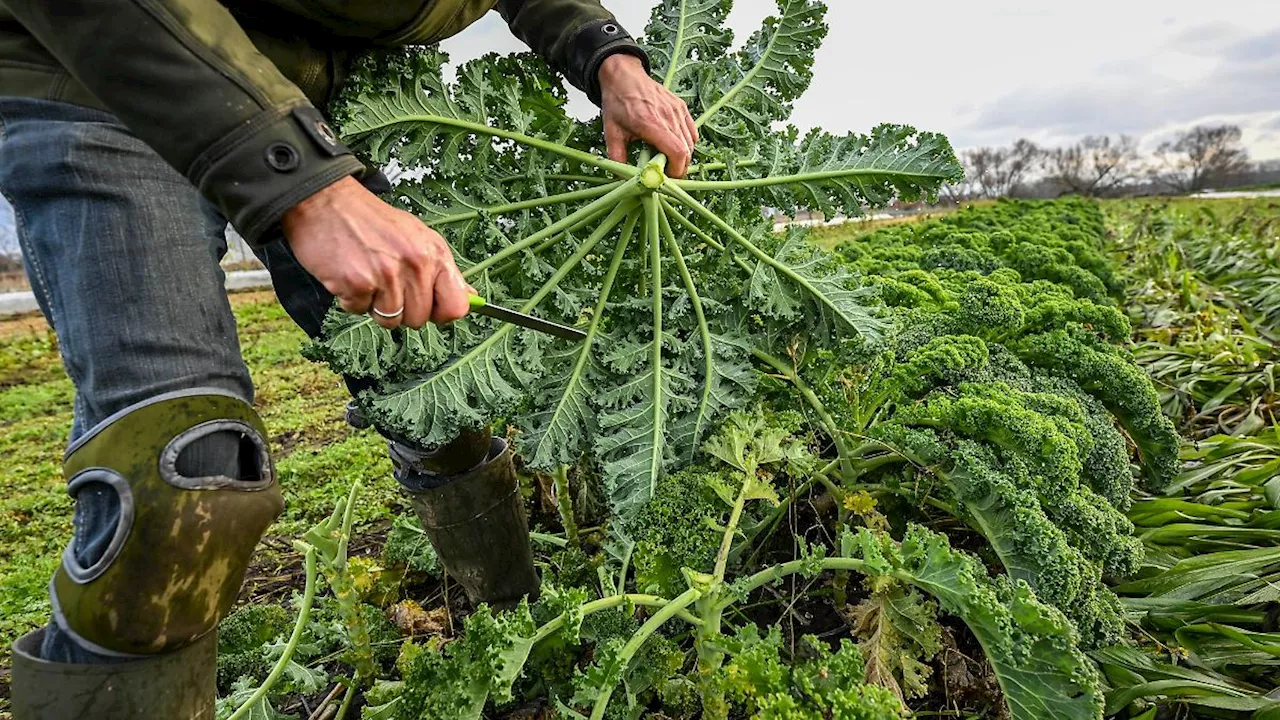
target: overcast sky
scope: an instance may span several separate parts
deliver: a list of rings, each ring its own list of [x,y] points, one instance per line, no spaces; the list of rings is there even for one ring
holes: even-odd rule
[[[1241,125],[1254,159],[1280,158],[1280,0],[1080,0],[1052,3],[1045,0],[979,0],[888,3],[859,0],[828,0],[831,32],[816,61],[814,86],[797,105],[793,120],[803,128],[818,125],[835,132],[863,131],[880,122],[900,122],[949,134],[957,148],[1009,143],[1023,136],[1047,145],[1063,144],[1090,133],[1129,133],[1156,143],[1161,136],[1198,123],[1232,122]],[[522,48],[495,15],[445,45],[456,59]],[[730,23],[744,39],[776,5],[774,0],[737,0]],[[641,34],[653,3],[639,0],[603,0],[633,34]]]

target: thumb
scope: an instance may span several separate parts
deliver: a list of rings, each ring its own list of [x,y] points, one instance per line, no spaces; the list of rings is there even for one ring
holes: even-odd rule
[[[628,139],[627,134],[617,123],[606,121],[605,126],[605,139],[609,158],[615,162],[626,163],[628,159]]]

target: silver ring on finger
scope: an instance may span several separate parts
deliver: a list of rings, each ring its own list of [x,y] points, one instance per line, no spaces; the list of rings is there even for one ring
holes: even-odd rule
[[[394,319],[400,317],[405,312],[405,307],[402,305],[399,309],[393,312],[389,313],[384,312],[375,307],[372,308],[372,312],[379,317],[387,319]]]

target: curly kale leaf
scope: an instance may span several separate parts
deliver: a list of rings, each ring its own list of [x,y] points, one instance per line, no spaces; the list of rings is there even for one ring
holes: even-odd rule
[[[413,174],[396,188],[394,198],[447,236],[467,280],[488,298],[587,331],[587,341],[574,346],[473,318],[443,330],[389,333],[365,319],[339,318],[327,322],[321,347],[309,353],[342,372],[375,381],[360,397],[368,416],[379,428],[428,446],[444,445],[461,432],[505,417],[518,429],[517,448],[531,467],[544,472],[589,459],[601,468],[612,512],[625,525],[650,500],[662,476],[694,461],[714,422],[748,401],[755,388],[750,352],[782,333],[804,333],[821,343],[872,342],[888,329],[863,278],[795,237],[776,243],[761,207],[805,204],[852,216],[900,197],[910,201],[931,195],[961,171],[946,138],[901,126],[884,125],[863,136],[774,129],[809,84],[813,56],[826,33],[824,4],[810,0],[779,0],[777,13],[738,51],[730,52],[726,0],[664,0],[654,12],[647,39],[660,79],[688,100],[704,132],[691,178],[666,178],[661,157],[631,166],[606,158],[596,124],[578,122],[564,113],[564,88],[544,64],[530,58],[486,57],[461,66],[452,84],[443,75],[445,58],[437,51],[392,51],[364,63],[337,113],[345,139],[377,163],[395,162]]]
[[[977,560],[951,548],[944,537],[913,524],[900,544],[864,528],[857,535],[845,534],[841,540],[841,556],[863,560],[871,577],[899,578],[934,596],[941,609],[963,620],[980,643],[1001,684],[1012,719],[1019,720],[1046,719],[1100,719],[1103,700],[1098,670],[1077,646],[1077,636],[1070,622],[1057,610],[1040,603],[1025,583],[1009,581],[1006,577],[989,578]]]

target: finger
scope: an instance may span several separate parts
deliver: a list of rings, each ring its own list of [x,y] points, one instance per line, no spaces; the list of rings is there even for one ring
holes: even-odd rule
[[[672,169],[672,160],[687,151],[685,141],[679,136],[674,133],[663,123],[652,123],[647,126],[642,134],[642,138],[668,157],[668,170]]]
[[[346,312],[353,314],[364,314],[369,312],[377,285],[371,276],[349,277],[341,285],[326,283],[326,287],[338,300],[340,307]]]
[[[611,160],[621,163],[626,163],[628,159],[628,139],[626,131],[618,124],[607,120],[605,126],[605,136],[607,151]]]
[[[432,321],[438,324],[446,324],[464,317],[470,309],[468,286],[454,264],[446,263],[435,278],[434,295],[435,299],[432,316]]]
[[[676,96],[670,94],[668,106],[670,119],[677,131],[685,140],[691,152],[696,142],[696,135],[693,131],[687,109],[683,102]]]
[[[403,317],[403,324],[414,329],[419,329],[430,321],[433,306],[434,292],[433,288],[435,264],[427,262],[418,262],[413,265],[407,275],[405,293],[405,313]]]
[[[673,131],[682,138],[686,151],[676,163],[678,167],[673,169],[673,176],[683,178],[687,173],[688,167],[692,159],[693,149],[695,142],[681,116],[681,109],[676,105],[670,105],[667,110]]]
[[[399,273],[392,273],[383,283],[374,296],[370,312],[375,321],[384,328],[393,329],[401,325],[405,309],[405,299]]]
[[[673,177],[681,178],[685,176],[689,162],[690,150],[687,141],[668,111],[662,132],[669,137],[664,147],[655,143],[668,157],[667,174]]]
[[[679,113],[690,134],[692,146],[696,146],[700,138],[697,123],[693,117],[686,103],[676,96]]]

